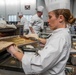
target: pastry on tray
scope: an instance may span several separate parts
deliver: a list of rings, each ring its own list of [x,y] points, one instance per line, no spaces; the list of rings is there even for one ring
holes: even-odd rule
[[[3,41],[0,41],[0,50],[1,50],[8,47],[9,46],[15,43],[11,42]]]

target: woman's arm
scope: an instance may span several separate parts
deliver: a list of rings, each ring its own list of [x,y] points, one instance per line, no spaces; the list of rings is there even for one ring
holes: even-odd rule
[[[21,61],[23,57],[23,53],[16,51],[13,55],[20,61]]]
[[[14,45],[12,45],[8,47],[7,50],[8,52],[19,60],[21,61],[23,56],[23,52],[18,48]]]
[[[46,44],[46,39],[40,38],[37,39],[41,42],[41,43]]]
[[[25,35],[24,37],[29,38],[34,38],[40,41],[41,43],[46,44],[46,39],[40,38],[39,39],[38,34],[27,34],[29,35]]]

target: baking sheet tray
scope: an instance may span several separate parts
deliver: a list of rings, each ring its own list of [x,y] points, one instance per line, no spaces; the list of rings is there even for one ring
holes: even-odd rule
[[[19,62],[16,58],[10,57],[8,58],[4,61],[1,63],[0,64],[1,65],[8,66],[21,68],[22,67],[20,61]]]
[[[41,38],[45,38],[46,39],[50,37],[51,35],[51,33],[40,33],[39,36]]]
[[[0,32],[4,32],[15,31],[17,29],[9,28],[0,28]]]
[[[10,56],[11,57],[9,57],[6,59],[1,63],[0,64],[0,68],[3,69],[15,71],[23,72],[22,65],[22,63],[18,60],[17,59]]]
[[[36,41],[29,39],[23,38],[18,35],[17,36],[13,36],[5,37],[0,38],[0,41],[3,41],[14,42],[14,44],[16,44],[18,46],[26,45],[29,44],[36,43]]]

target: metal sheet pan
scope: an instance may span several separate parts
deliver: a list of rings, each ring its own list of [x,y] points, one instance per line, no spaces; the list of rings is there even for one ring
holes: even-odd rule
[[[10,56],[11,57],[9,57],[6,59],[1,63],[0,64],[0,69],[3,69],[15,71],[23,72],[22,65],[22,63],[18,60],[17,59]]]
[[[17,29],[9,28],[0,28],[0,32],[6,32],[15,31]]]
[[[15,44],[20,47],[20,46],[27,45],[27,44],[33,44],[33,43],[37,43],[36,41],[33,40],[27,39],[26,38],[25,39],[19,36],[19,35],[15,35],[15,36],[2,37],[0,38],[0,41],[8,41],[8,42],[14,42]],[[20,39],[18,40],[18,39]],[[20,41],[19,40],[20,40]]]

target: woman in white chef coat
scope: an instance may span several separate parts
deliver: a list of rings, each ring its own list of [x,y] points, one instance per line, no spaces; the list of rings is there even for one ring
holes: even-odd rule
[[[44,7],[42,6],[38,6],[37,9],[37,13],[34,15],[33,16],[31,19],[30,24],[30,29],[32,33],[37,33],[37,34],[41,31],[39,30],[43,30],[43,27],[44,23],[42,18],[43,12]]]
[[[71,48],[71,38],[69,29],[67,28],[67,24],[71,24],[74,23],[75,20],[70,12],[70,10],[66,7],[62,6],[62,8],[60,7],[59,9],[59,6],[56,10],[54,7],[51,11],[51,9],[48,10],[49,14],[48,13],[49,18],[48,19],[48,23],[50,27],[50,29],[52,29],[53,30],[52,35],[48,38],[50,39],[45,40],[41,40],[43,39],[37,37],[37,39],[45,43],[45,47],[41,50],[38,51],[38,55],[37,55],[33,53],[29,54],[31,53],[25,53],[25,54],[18,52],[16,48],[14,47],[16,46],[12,46],[8,47],[8,51],[11,53],[18,59],[22,62],[22,66],[24,70],[25,74],[32,74],[47,75],[65,75],[65,69],[67,60],[68,60]],[[64,1],[66,0],[62,0]]]

